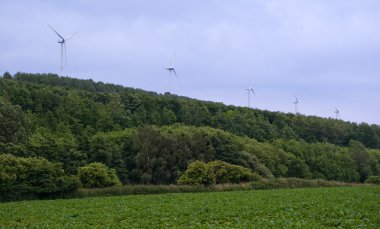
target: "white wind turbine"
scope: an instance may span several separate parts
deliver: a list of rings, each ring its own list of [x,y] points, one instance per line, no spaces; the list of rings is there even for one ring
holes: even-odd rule
[[[255,92],[252,87],[247,88],[245,89],[248,93],[248,108],[250,108],[250,101],[251,93],[254,94],[255,94]]]
[[[174,65],[175,61],[176,54],[175,56],[175,53],[171,64],[171,65],[167,67],[162,68],[167,70],[169,74],[170,85],[169,92],[171,88],[171,76],[174,74],[175,77],[179,85],[180,85],[180,83],[177,76]]]
[[[297,97],[295,97],[295,101],[293,102],[295,105],[295,113],[297,116],[298,112],[298,105],[299,101]]]
[[[60,43],[61,47],[61,71],[63,68],[63,58],[65,58],[65,66],[67,66],[67,57],[66,42],[75,35],[78,31],[75,32],[69,36],[65,38],[61,35],[53,28],[49,25],[47,26],[54,32],[55,32],[60,39],[59,41],[58,39],[58,43]]]
[[[336,107],[334,112],[336,116],[336,119],[340,119],[340,112]]]

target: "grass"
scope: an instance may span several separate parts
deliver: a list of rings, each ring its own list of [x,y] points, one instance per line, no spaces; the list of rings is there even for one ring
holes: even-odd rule
[[[130,228],[239,228],[265,227],[288,228],[320,228],[331,227],[354,228],[380,228],[380,186],[360,186],[354,187],[317,188],[262,190],[195,193],[178,193],[151,195],[97,197],[81,199],[57,200],[43,200],[0,203],[0,225],[4,227],[65,228],[117,228],[121,227]]]
[[[91,189],[80,189],[74,193],[68,194],[63,194],[60,198],[80,198],[104,196],[138,195],[173,193],[205,192],[238,191],[245,191],[255,189],[255,190],[266,189],[293,188],[329,187],[354,186],[359,186],[368,185],[370,184],[350,183],[346,183],[334,181],[318,180],[311,180],[295,178],[279,178],[277,179],[263,180],[246,183],[234,184],[219,184],[206,187],[202,185],[195,186],[187,185],[132,185],[116,186],[107,188]]]

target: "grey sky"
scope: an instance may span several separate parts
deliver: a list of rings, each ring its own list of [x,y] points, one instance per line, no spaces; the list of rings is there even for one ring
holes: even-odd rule
[[[380,124],[380,0],[234,0],[150,1],[32,0],[0,0],[0,74],[6,71],[14,72],[56,73],[61,75],[113,83],[162,93],[170,89],[169,74],[162,68],[170,65],[175,52],[176,56],[175,66],[181,85],[172,79],[170,92],[185,96],[243,106],[247,106],[247,95],[244,89],[252,85],[257,95],[252,97],[251,104],[256,108],[287,112],[294,112],[294,95],[300,99],[299,110],[303,114],[334,118],[335,107],[341,110],[341,118],[345,120]],[[68,67],[60,72],[60,63],[58,38],[48,27],[48,23],[64,36],[80,30],[67,44]]]

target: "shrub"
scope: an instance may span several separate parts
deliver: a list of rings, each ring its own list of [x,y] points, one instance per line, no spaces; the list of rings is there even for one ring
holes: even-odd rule
[[[208,163],[209,167],[210,165],[212,169],[213,170],[216,177],[216,183],[236,183],[252,181],[261,179],[260,176],[255,173],[253,173],[247,168],[240,166],[236,165],[232,165],[222,161],[213,161]]]
[[[23,158],[8,154],[2,154],[0,157],[0,201],[9,200],[16,200],[30,198],[36,198],[47,197],[76,191],[79,187],[79,180],[74,177],[70,177],[66,176],[62,168],[61,164],[53,163],[43,158]]]
[[[211,168],[206,163],[199,161],[195,161],[191,163],[190,163],[187,169],[183,175],[177,180],[178,184],[199,185],[203,185],[207,186],[208,185],[215,184],[215,175]]]
[[[365,183],[380,184],[380,176],[368,176],[368,177],[365,181]]]
[[[255,173],[253,173],[248,169],[241,166],[236,165],[232,165],[222,161],[212,161],[207,164],[199,161],[195,161],[190,164],[184,174],[178,179],[178,184],[197,185],[208,185],[226,183],[236,183],[252,181],[261,180],[260,176]]]
[[[110,169],[105,165],[101,163],[92,163],[86,166],[78,168],[78,175],[83,187],[88,188],[100,188],[113,186],[117,185],[121,185],[121,184],[118,178],[114,169]]]

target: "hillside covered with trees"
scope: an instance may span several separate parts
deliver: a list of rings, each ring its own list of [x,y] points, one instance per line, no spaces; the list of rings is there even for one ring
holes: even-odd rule
[[[10,154],[19,157],[41,157],[53,163],[60,163],[66,175],[76,175],[79,168],[94,162],[99,162],[116,171],[117,176],[123,184],[174,184],[184,172],[190,162],[197,160],[207,162],[218,160],[245,167],[265,178],[281,177],[316,178],[352,182],[365,181],[368,176],[380,176],[380,126],[363,123],[358,124],[339,120],[230,106],[219,103],[196,100],[167,93],[163,95],[116,85],[57,76],[53,74],[36,74],[18,73],[13,76],[6,72],[0,80],[0,154]]]

